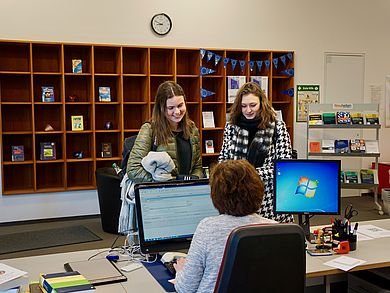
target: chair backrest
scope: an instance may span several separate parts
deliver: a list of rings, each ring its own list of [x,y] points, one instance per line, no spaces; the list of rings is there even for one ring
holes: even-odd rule
[[[122,173],[125,174],[126,172],[127,164],[130,153],[134,145],[137,135],[135,135],[125,138],[124,143],[122,154],[122,160],[121,165]]]
[[[236,292],[304,292],[306,267],[305,240],[304,233],[301,227],[295,224],[273,224],[271,225],[251,225],[240,227],[232,231],[227,241],[224,254],[215,288],[215,293]]]

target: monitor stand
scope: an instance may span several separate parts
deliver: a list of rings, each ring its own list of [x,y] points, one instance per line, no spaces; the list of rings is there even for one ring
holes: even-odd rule
[[[310,234],[310,215],[306,214],[303,215],[299,214],[298,216],[298,220],[299,224],[302,228],[304,232],[306,239],[310,242],[311,239]]]

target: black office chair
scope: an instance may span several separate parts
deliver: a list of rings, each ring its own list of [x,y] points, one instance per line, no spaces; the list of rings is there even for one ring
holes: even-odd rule
[[[304,292],[305,288],[306,259],[305,250],[305,239],[303,231],[301,227],[295,224],[273,224],[271,225],[251,225],[240,227],[232,231],[227,241],[224,254],[214,292],[216,293],[241,292]]]

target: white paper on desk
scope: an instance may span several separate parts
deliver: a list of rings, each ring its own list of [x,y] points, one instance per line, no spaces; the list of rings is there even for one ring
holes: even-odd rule
[[[2,284],[14,279],[15,279],[27,274],[27,272],[25,272],[7,265],[0,263],[0,284]]]
[[[373,225],[363,225],[358,227],[358,232],[359,234],[363,234],[369,237],[374,238],[390,237],[390,231]]]
[[[353,258],[345,256],[341,256],[330,261],[324,263],[324,265],[325,265],[343,270],[343,271],[347,271],[366,262],[366,261]]]
[[[372,240],[374,239],[358,232],[357,233],[357,241],[361,241]]]

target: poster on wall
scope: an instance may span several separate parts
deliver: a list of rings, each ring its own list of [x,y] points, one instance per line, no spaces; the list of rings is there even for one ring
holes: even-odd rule
[[[308,111],[308,105],[311,104],[318,104],[320,101],[320,86],[318,85],[297,85],[296,104],[296,122],[305,122],[307,121]]]
[[[386,127],[390,127],[390,75],[388,75],[386,76],[385,87],[385,117],[386,121],[385,125]]]

